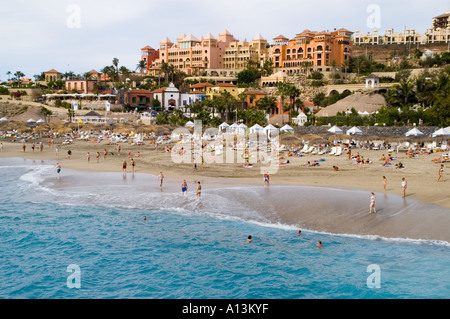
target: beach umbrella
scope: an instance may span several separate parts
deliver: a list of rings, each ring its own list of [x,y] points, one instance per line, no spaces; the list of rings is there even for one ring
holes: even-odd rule
[[[338,127],[335,125],[329,129],[328,132],[337,134],[338,133],[343,133],[343,130]]]
[[[355,126],[350,129],[346,131],[347,136],[348,135],[355,134],[362,134],[362,131],[358,128]]]
[[[289,125],[288,124],[284,125],[281,129],[280,127],[280,131],[289,133],[293,133],[294,131],[294,129]]]
[[[225,130],[231,126],[225,122],[223,122],[223,123],[219,125],[219,131]]]
[[[252,133],[262,133],[264,132],[264,128],[258,124],[256,124],[251,127],[250,126],[249,132]]]
[[[47,123],[42,119],[40,119],[35,123],[39,125],[42,124]]]
[[[8,122],[8,119],[5,117],[1,118],[0,121],[1,123]]]
[[[274,126],[271,124],[270,124],[265,127],[264,128],[265,131],[267,136],[270,138],[272,136],[277,134],[278,133],[278,129]]]
[[[432,132],[432,137],[441,136],[450,136],[450,127],[446,128],[443,128],[439,129],[433,133]]]
[[[185,125],[185,127],[194,127],[194,123],[192,121],[188,121]]]
[[[27,120],[27,123],[36,123],[36,122],[33,118],[29,118],[31,119]]]
[[[409,131],[404,135],[407,136],[421,136],[425,134],[423,133],[415,127]]]
[[[237,133],[240,134],[245,134],[245,130],[248,128],[245,124],[241,123],[242,124],[239,124],[236,130]]]

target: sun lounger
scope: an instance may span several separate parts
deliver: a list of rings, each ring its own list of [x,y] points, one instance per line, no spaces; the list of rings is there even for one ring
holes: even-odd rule
[[[337,147],[332,147],[331,152],[327,154],[330,155],[335,155],[336,151],[337,151]]]
[[[337,156],[340,156],[342,153],[342,147],[337,147],[336,153],[333,155]]]
[[[299,151],[303,153],[307,150],[308,150],[309,147],[308,144],[303,145],[305,146]]]

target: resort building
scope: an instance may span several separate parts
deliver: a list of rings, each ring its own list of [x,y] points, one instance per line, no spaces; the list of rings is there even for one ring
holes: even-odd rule
[[[153,93],[151,91],[142,89],[134,89],[128,91],[124,93],[124,104],[129,106],[133,108],[147,108],[152,106]]]
[[[62,79],[62,73],[59,72],[54,69],[52,69],[44,73],[46,83],[51,82],[57,81]]]
[[[237,72],[244,69],[247,65],[250,59],[257,65],[261,65],[265,60],[269,58],[269,46],[266,40],[259,34],[251,41],[238,41],[229,31],[225,30],[216,39],[210,32],[204,37],[197,38],[191,34],[187,35],[184,34],[177,38],[176,44],[166,37],[160,44],[159,49],[159,58],[156,59],[154,65],[150,69],[150,74],[157,75],[161,68],[163,62],[174,66],[176,70],[182,71],[189,75],[194,76],[204,74],[220,76],[235,76]]]
[[[414,28],[406,28],[401,32],[394,32],[394,29],[387,29],[384,35],[379,35],[378,30],[374,30],[373,33],[367,32],[369,33],[361,34],[358,29],[353,36],[353,41],[355,45],[364,45],[410,44],[444,43],[450,43],[450,11],[449,11],[432,19],[432,26],[423,34],[418,33]]]
[[[237,99],[240,93],[244,91],[246,89],[242,88],[239,88],[235,85],[231,83],[219,83],[217,84],[207,88],[206,90],[206,94],[209,99],[212,99],[214,95],[215,96],[220,96],[225,92],[226,92],[230,93],[233,97]]]
[[[176,109],[181,109],[185,112],[187,112],[187,106],[191,105],[198,101],[202,101],[207,99],[207,95],[203,92],[197,91],[193,91],[189,93],[181,93],[178,88],[175,87],[173,83],[170,83],[169,87],[165,87],[152,91],[153,99],[159,101],[161,109],[169,111],[172,111]]]
[[[450,10],[445,13],[441,15],[437,16],[432,19],[432,27],[427,30],[425,35],[428,43],[450,43]]]
[[[66,80],[65,83],[65,87],[68,92],[75,92],[79,93],[92,94],[98,89],[97,84],[97,80]]]
[[[269,59],[269,45],[265,39],[259,34],[251,42],[243,41],[235,41],[228,44],[223,55],[223,69],[229,69],[239,71],[245,69],[250,61],[256,66],[262,66],[265,60]]]
[[[326,71],[323,67],[330,66],[334,60],[337,66],[342,66],[344,61],[350,59],[353,50],[351,38],[353,32],[345,29],[341,29],[330,32],[323,31],[321,32],[306,30],[296,35],[293,39],[289,40],[285,37],[281,35],[273,39],[274,43],[272,50],[272,57],[274,69],[279,69],[288,74],[294,74],[305,73],[310,69],[321,71]]]
[[[143,73],[148,74],[153,66],[155,62],[159,57],[159,50],[155,50],[155,49],[149,46],[147,46],[141,49],[141,61],[145,61],[145,70],[142,70]]]
[[[245,101],[247,105],[247,107],[256,107],[258,101],[265,97],[268,94],[260,90],[250,90],[246,92],[245,93]]]

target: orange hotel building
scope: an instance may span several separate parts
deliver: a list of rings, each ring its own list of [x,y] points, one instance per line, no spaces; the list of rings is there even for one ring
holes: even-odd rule
[[[273,39],[272,56],[274,69],[280,68],[288,74],[297,74],[306,72],[308,66],[320,71],[327,71],[325,67],[330,66],[333,60],[336,61],[336,66],[341,67],[344,61],[350,58],[353,51],[353,47],[351,39],[353,32],[342,28],[331,32],[321,32],[306,30],[298,34],[292,39],[288,39],[281,35]]]

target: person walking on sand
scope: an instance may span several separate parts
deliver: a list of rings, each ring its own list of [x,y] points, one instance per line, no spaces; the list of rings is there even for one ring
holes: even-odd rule
[[[158,177],[158,179],[160,186],[160,188],[162,188],[163,182],[164,177],[162,172],[161,171]]]
[[[132,171],[134,174],[135,162],[133,158],[132,159],[131,157],[130,163],[132,167]]]
[[[122,165],[123,169],[123,174],[126,174],[127,167],[127,163],[126,160],[124,160]]]
[[[23,152],[27,151],[26,150],[26,145],[27,144],[23,143],[22,148],[23,148]]]
[[[402,186],[402,193],[403,197],[406,197],[406,194],[407,182],[404,176],[402,179],[401,188]]]
[[[100,153],[98,152],[96,152],[96,157],[97,163],[99,163]]]
[[[42,144],[44,143],[40,142],[40,147],[39,145],[40,149],[40,152],[44,151],[43,150],[44,145]]]
[[[0,143],[0,152],[3,152],[3,143]]]
[[[120,156],[120,152],[121,148],[119,144],[117,147],[118,156],[119,154]]]
[[[61,167],[59,163],[56,163],[55,168],[56,166],[57,178],[58,179],[60,179],[60,175]]]
[[[107,156],[107,151],[105,148],[103,152],[104,156],[104,160],[106,160]]]
[[[35,143],[33,142],[31,146],[32,150],[33,154],[34,153],[35,147]]]
[[[201,194],[201,184],[199,180],[198,183],[196,197],[199,198],[200,198]]]
[[[444,166],[442,163],[441,165],[438,172],[438,181],[437,179],[438,183],[441,179],[441,178],[443,179]]]
[[[70,159],[72,154],[72,152],[70,149],[67,151],[68,157],[68,159]]]
[[[59,148],[57,147],[55,147],[55,155],[58,156],[59,156]]]
[[[369,214],[373,213],[372,212],[376,213],[375,203],[376,205],[375,196],[373,192],[371,194],[370,203]]]
[[[186,195],[187,189],[188,188],[186,180],[184,180],[181,185],[182,194],[185,195]]]
[[[86,156],[87,158],[87,162],[90,163],[90,154],[88,151]]]
[[[384,191],[386,191],[387,183],[387,179],[384,175],[383,178],[383,185]]]

